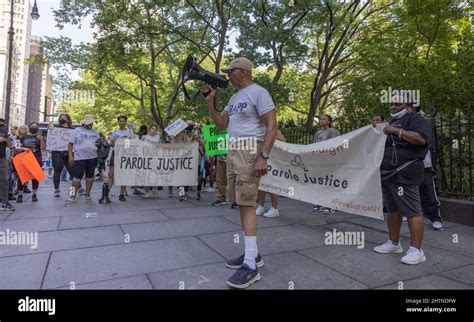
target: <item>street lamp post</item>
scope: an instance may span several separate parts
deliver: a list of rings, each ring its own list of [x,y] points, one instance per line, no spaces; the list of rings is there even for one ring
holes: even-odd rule
[[[8,49],[8,58],[7,81],[6,87],[5,112],[5,118],[4,116],[6,126],[8,132],[10,113],[11,100],[12,82],[12,73],[13,51],[13,41],[15,32],[14,31],[14,6],[15,0],[10,0],[11,7],[10,12],[10,25],[8,33],[9,48]],[[33,20],[37,20],[39,17],[38,8],[35,0],[34,5],[32,9],[31,16]]]
[[[48,108],[48,101],[49,97],[45,95],[45,99],[44,114],[44,122],[48,121],[47,120]]]

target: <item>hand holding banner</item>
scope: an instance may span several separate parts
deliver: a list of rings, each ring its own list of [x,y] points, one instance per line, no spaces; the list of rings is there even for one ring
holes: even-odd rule
[[[115,144],[115,164],[114,169],[115,181],[117,185],[136,186],[190,186],[197,185],[198,165],[198,143],[196,142],[185,144],[166,144],[147,141],[129,141],[127,146],[124,139],[118,139]]]
[[[347,212],[375,218],[383,219],[380,167],[383,156],[386,137],[380,130],[370,125],[344,135],[336,137],[326,141],[308,145],[296,145],[276,141],[268,162],[268,174],[263,177],[260,183],[259,189],[291,198]]]

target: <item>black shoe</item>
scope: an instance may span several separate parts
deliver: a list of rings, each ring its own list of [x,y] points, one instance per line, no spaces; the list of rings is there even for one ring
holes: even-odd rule
[[[237,202],[233,202],[231,206],[232,209],[237,209],[238,207],[239,206],[235,203]]]
[[[13,194],[9,194],[8,199],[10,201],[15,201],[16,199],[16,198]]]
[[[14,209],[14,207],[8,202],[2,202],[2,206],[1,209],[5,211],[13,211]]]
[[[227,268],[236,269],[240,268],[242,265],[244,261],[245,253],[240,256],[236,258],[228,260],[227,260],[225,264]],[[263,267],[264,263],[264,262],[260,254],[259,253],[255,259],[257,268],[258,267]]]
[[[22,195],[18,195],[16,202],[18,203],[22,203],[23,202],[23,198]]]
[[[38,199],[36,193],[32,195],[32,202],[38,202]]]
[[[122,194],[119,195],[119,200],[125,202],[126,200],[124,195]]]
[[[218,206],[225,205],[228,203],[225,201],[217,200],[213,202],[212,205],[213,206]]]
[[[200,200],[201,198],[200,192],[198,192],[197,195],[197,200]]]
[[[23,193],[31,193],[31,189],[30,191],[26,186],[23,190]]]
[[[248,266],[246,264],[242,264],[242,266],[227,280],[227,284],[232,287],[240,289],[243,289],[248,287],[252,284],[257,281],[261,278],[257,268],[253,270]]]

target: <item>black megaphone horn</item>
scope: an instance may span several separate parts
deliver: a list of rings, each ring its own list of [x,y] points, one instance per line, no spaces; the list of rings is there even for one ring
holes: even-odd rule
[[[219,88],[226,89],[229,83],[229,81],[225,76],[210,72],[204,69],[197,63],[195,58],[191,55],[189,55],[182,70],[181,79],[184,95],[185,93],[186,98],[191,99],[188,93],[184,84],[186,81],[193,80],[201,81],[215,88]],[[202,92],[198,91],[193,98],[196,98]]]

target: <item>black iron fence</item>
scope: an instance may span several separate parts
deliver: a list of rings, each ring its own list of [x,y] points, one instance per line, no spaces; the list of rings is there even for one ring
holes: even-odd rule
[[[435,180],[439,196],[449,198],[461,199],[474,201],[473,162],[474,140],[472,114],[465,114],[459,113],[455,115],[439,114],[434,117],[427,116],[431,123],[433,132],[432,153],[432,160],[435,171]],[[282,133],[285,135],[287,142],[297,144],[309,144],[313,143],[315,130],[307,131],[301,126],[281,128]],[[343,134],[354,130],[358,128],[357,126],[334,126]]]

